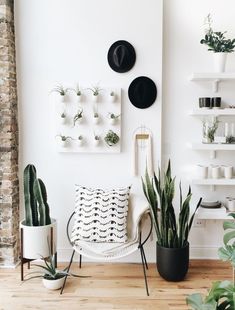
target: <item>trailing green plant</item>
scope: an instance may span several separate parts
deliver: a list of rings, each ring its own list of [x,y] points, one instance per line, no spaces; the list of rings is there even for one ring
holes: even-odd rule
[[[110,146],[112,146],[118,143],[120,139],[119,137],[114,131],[110,130],[109,130],[107,134],[105,135],[104,139],[106,143]]]
[[[171,165],[169,159],[167,170],[163,174],[163,180],[161,181],[161,173],[160,168],[157,177],[155,173],[151,179],[146,168],[145,176],[142,180],[142,185],[144,193],[148,201],[151,214],[157,238],[158,245],[169,248],[182,248],[186,246],[188,242],[188,237],[193,221],[196,212],[201,202],[202,198],[201,197],[194,211],[190,218],[190,202],[192,195],[190,186],[186,197],[183,201],[182,195],[181,182],[179,186],[180,194],[180,210],[178,218],[176,218],[175,211],[173,204],[173,200],[175,192],[175,177],[172,179],[171,172]]]
[[[63,85],[59,84],[55,86],[51,91],[51,92],[55,92],[60,94],[61,96],[65,96],[68,91],[68,88],[65,88]]]
[[[75,115],[73,119],[74,126],[75,126],[77,121],[81,120],[81,119],[83,116],[83,110],[81,109],[79,109],[77,113]]]
[[[213,144],[214,140],[216,131],[217,131],[219,122],[217,118],[216,117],[213,121],[213,123],[209,126],[207,122],[203,121],[203,136],[207,138],[211,144],[212,142]]]
[[[49,206],[47,202],[47,195],[46,188],[42,180],[37,178],[36,169],[34,165],[28,164],[24,170],[24,187],[25,209],[25,225],[30,226],[42,226],[46,225],[51,224]]]
[[[209,13],[205,19],[205,25],[207,26],[204,39],[203,39],[199,42],[208,46],[208,51],[212,51],[216,53],[223,52],[229,53],[234,52],[235,44],[235,39],[226,39],[225,35],[226,31],[224,32],[217,32],[213,31],[212,26],[212,19],[210,14]]]
[[[209,292],[207,296],[203,298],[203,297],[200,293],[196,293],[191,295],[186,298],[187,304],[191,306],[195,310],[205,310],[209,309],[214,310],[235,310],[235,285],[234,278],[235,256],[235,221],[226,221],[222,224],[225,231],[224,238],[223,236],[224,247],[220,247],[218,251],[219,258],[224,261],[229,261],[233,268],[233,282],[226,280],[222,281],[218,281],[212,284],[212,287]],[[235,219],[235,213],[231,213],[228,215]]]

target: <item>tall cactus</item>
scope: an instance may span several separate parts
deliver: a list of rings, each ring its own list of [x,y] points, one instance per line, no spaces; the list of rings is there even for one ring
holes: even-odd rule
[[[40,226],[51,224],[51,222],[49,212],[49,206],[47,202],[47,197],[46,188],[42,180],[40,179],[36,179],[34,183],[34,185],[33,189],[35,197],[38,203],[39,212],[40,216]]]
[[[29,226],[38,226],[39,224],[38,218],[37,203],[33,191],[34,182],[36,178],[36,169],[34,165],[28,164],[24,170],[24,187],[25,207],[25,217],[26,225]]]
[[[25,207],[25,221],[27,226],[42,226],[51,224],[50,214],[49,210],[49,206],[47,202],[47,195],[46,188],[42,180],[37,178],[36,172],[36,168],[32,165],[27,165],[24,171],[24,185]]]

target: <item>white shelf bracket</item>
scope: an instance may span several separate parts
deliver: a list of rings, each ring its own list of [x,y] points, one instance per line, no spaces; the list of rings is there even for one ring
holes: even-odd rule
[[[220,81],[221,80],[217,79],[213,81],[213,86],[212,84],[213,89],[213,93],[214,91],[215,93],[218,92],[219,84]]]
[[[210,159],[215,159],[216,157],[216,152],[217,151],[213,150],[211,151],[210,152]]]

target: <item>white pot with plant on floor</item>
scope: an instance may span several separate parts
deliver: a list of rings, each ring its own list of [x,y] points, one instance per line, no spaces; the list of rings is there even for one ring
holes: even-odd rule
[[[42,257],[48,257],[50,254],[50,252],[54,254],[56,252],[57,234],[57,227],[56,220],[50,217],[50,213],[49,206],[47,200],[47,195],[46,188],[42,180],[37,178],[36,167],[35,169],[34,165],[28,164],[24,170],[24,191],[25,213],[25,219],[21,221],[20,225],[21,231],[21,243],[22,247],[21,250],[21,254],[22,258],[31,259],[39,259]]]
[[[205,27],[206,25],[205,33],[205,37],[199,42],[208,46],[208,51],[211,51],[215,53],[213,53],[214,61],[214,71],[217,72],[224,72],[226,67],[227,54],[234,52],[235,44],[235,39],[227,39],[225,36],[226,31],[224,32],[218,32],[213,30],[212,27],[212,19],[210,14],[208,14],[205,20]]]

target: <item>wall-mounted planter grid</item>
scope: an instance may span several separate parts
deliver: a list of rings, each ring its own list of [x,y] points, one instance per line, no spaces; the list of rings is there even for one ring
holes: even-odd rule
[[[100,87],[103,89],[98,96],[98,100],[96,101],[91,91],[88,90],[88,87],[83,87],[82,96],[78,98],[78,97],[75,93],[69,92],[66,94],[64,102],[59,94],[55,93],[53,95],[55,107],[55,126],[56,130],[55,135],[55,141],[58,152],[95,153],[119,153],[121,150],[121,123],[122,119],[121,110],[121,89],[113,87]],[[105,135],[111,130],[118,135],[119,139],[118,143],[110,146],[105,142]],[[74,122],[74,118],[77,113],[82,111],[82,118],[78,118]],[[62,141],[61,136],[69,137],[66,142]],[[119,116],[115,119],[111,119],[110,115]],[[95,140],[95,136],[100,137],[99,141]],[[114,98],[109,94],[114,92]],[[93,116],[97,113],[99,118]],[[80,136],[83,140],[78,140]]]

